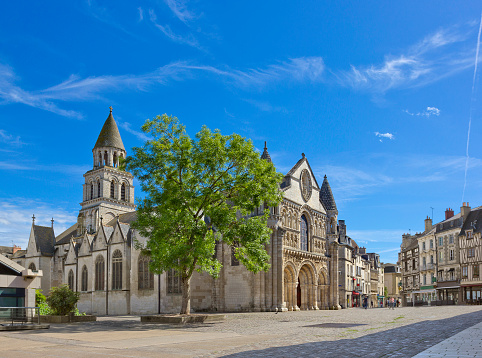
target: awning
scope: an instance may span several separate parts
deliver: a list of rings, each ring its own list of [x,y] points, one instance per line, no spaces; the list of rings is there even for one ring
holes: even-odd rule
[[[453,289],[457,289],[461,287],[459,286],[450,286],[448,287],[439,287],[435,289],[440,290],[444,290]]]
[[[428,289],[426,290],[414,291],[410,292],[413,294],[426,293],[435,293],[436,291],[436,289]]]
[[[360,295],[360,293],[358,292],[353,291],[352,294],[353,295]]]

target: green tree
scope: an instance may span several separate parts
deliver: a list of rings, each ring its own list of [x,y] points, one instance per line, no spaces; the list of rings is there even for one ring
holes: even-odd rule
[[[384,297],[387,298],[388,296],[388,289],[385,285],[384,290]]]
[[[52,314],[57,315],[66,315],[75,310],[78,301],[80,297],[80,293],[70,290],[69,286],[65,284],[58,287],[52,287],[50,291],[50,295],[46,298],[46,302],[47,302],[51,309]]]
[[[127,157],[123,165],[139,179],[146,197],[138,202],[137,219],[133,226],[140,234],[148,239],[146,245],[141,247],[151,258],[151,269],[158,274],[174,268],[181,277],[182,289],[181,314],[190,314],[190,281],[194,271],[206,272],[216,278],[222,265],[213,256],[215,249],[215,240],[221,238],[223,242],[234,247],[236,257],[249,271],[256,272],[269,269],[269,256],[265,248],[270,238],[271,230],[267,227],[268,209],[261,216],[249,216],[262,202],[269,206],[277,206],[283,198],[278,186],[282,178],[271,163],[260,158],[251,141],[236,134],[222,135],[219,130],[212,131],[203,126],[193,139],[189,137],[184,126],[175,117],[164,115],[147,121],[142,127],[143,131],[153,137],[141,147],[133,148],[133,156]]]

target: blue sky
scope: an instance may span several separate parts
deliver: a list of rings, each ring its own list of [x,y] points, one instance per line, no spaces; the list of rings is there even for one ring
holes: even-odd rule
[[[203,124],[227,134],[237,132],[251,139],[261,151],[265,140],[278,171],[286,173],[305,152],[319,183],[327,174],[339,209],[339,218],[346,220],[349,235],[369,251],[381,253],[382,262],[395,262],[403,232],[423,231],[424,217],[433,213],[435,222],[443,219],[445,209],[452,206],[456,213],[464,200],[474,207],[482,204],[482,143],[479,139],[482,128],[482,112],[479,73],[474,74],[482,6],[481,1],[407,1],[401,2],[355,1],[246,1],[240,2],[162,0],[154,1],[5,2],[0,15],[0,245],[26,245],[33,212],[39,225],[49,225],[53,216],[57,234],[75,222],[82,196],[83,173],[92,167],[92,148],[112,105],[126,149],[141,145],[145,137],[138,129],[146,119],[162,113],[176,115],[194,135]],[[468,127],[472,119],[468,161],[466,157]],[[466,163],[467,177],[464,191]]]

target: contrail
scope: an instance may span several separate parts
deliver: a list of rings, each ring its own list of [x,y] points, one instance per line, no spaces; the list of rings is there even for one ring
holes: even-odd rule
[[[482,29],[482,12],[481,14],[481,18],[478,35],[476,51],[475,63],[473,79],[472,90],[471,106],[469,116],[469,120],[467,140],[466,151],[466,159],[465,168],[464,183],[462,199],[462,203],[464,201],[467,179],[467,174],[469,158],[469,147],[472,115],[476,98],[476,81],[478,62],[479,53],[480,45],[480,41]]]

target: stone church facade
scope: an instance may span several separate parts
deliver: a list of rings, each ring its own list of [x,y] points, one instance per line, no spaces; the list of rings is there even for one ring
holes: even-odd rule
[[[33,222],[24,266],[35,265],[35,269],[43,270],[42,290],[47,294],[51,287],[64,283],[82,294],[78,306],[80,311],[100,315],[143,314],[179,311],[181,302],[180,277],[172,270],[156,276],[149,271],[149,258],[144,256],[135,247],[135,241],[146,242],[130,225],[136,218],[134,199],[133,175],[118,169],[119,160],[127,155],[111,110],[93,149],[93,168],[84,174],[83,196],[77,222],[59,235],[54,236],[53,219],[51,227],[38,226]],[[219,277],[215,279],[206,274],[194,273],[191,283],[191,306],[194,311],[266,311],[309,310],[339,308],[338,271],[338,212],[326,175],[320,188],[304,153],[301,158],[285,176],[280,186],[285,197],[278,207],[270,208],[268,224],[272,231],[271,242],[266,246],[271,259],[269,271],[254,274],[245,269],[236,259],[231,248],[220,240],[216,246],[215,255],[222,265]],[[271,161],[266,145],[261,158]],[[252,215],[262,214],[263,206]]]

